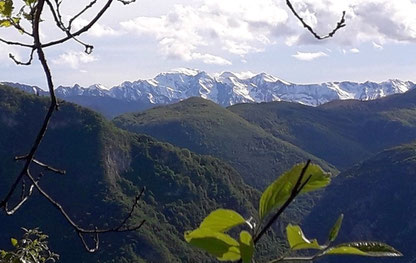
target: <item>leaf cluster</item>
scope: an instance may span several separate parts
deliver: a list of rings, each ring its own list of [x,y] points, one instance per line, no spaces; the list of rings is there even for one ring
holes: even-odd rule
[[[22,0],[22,6],[20,7],[18,12],[14,12],[15,8],[14,3],[18,1],[8,0],[0,0],[0,27],[9,27],[14,26],[19,32],[23,34],[25,32],[21,24],[22,19],[32,23],[34,10],[37,0]]]
[[[38,229],[29,229],[21,228],[24,232],[23,237],[19,240],[11,237],[11,244],[15,248],[11,251],[0,250],[0,263],[14,263],[25,262],[36,263],[55,262],[59,259],[59,255],[51,251],[48,246],[48,236]]]
[[[317,165],[307,164],[298,164],[275,180],[263,193],[260,199],[258,216],[260,224],[254,225],[239,214],[232,210],[218,209],[212,212],[205,218],[197,229],[185,232],[185,240],[192,245],[209,253],[221,261],[241,261],[245,263],[252,263],[256,243],[271,226],[297,195],[323,188],[330,183],[330,176]],[[300,226],[289,224],[286,229],[287,239],[289,246],[289,250],[279,258],[270,262],[297,261],[310,261],[328,255],[337,255],[341,254],[378,257],[402,256],[402,254],[389,245],[378,242],[353,242],[330,246],[337,238],[343,219],[343,215],[341,215],[330,230],[325,244],[320,245],[316,239],[310,240],[306,238]],[[245,230],[241,231],[239,240],[234,239],[226,232],[245,223],[250,227],[249,232]],[[289,257],[293,252],[299,250],[317,250],[317,253],[307,257]],[[272,219],[266,220],[269,216]]]

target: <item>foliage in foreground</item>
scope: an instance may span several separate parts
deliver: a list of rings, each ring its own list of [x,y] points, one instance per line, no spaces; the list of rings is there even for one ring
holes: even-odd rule
[[[256,243],[272,225],[291,202],[300,194],[317,190],[327,186],[330,182],[330,175],[326,173],[317,165],[313,165],[309,163],[295,165],[292,169],[286,172],[271,184],[263,193],[259,202],[258,225],[254,224],[252,219],[246,220],[236,211],[224,209],[218,209],[212,212],[205,218],[197,229],[185,232],[185,240],[192,245],[205,251],[214,256],[221,261],[239,261],[245,263],[251,263],[255,252]],[[380,242],[354,242],[332,245],[336,239],[340,230],[343,218],[342,213],[329,232],[327,240],[324,244],[319,244],[316,239],[310,240],[306,238],[300,226],[289,224],[286,228],[287,239],[289,246],[288,251],[276,259],[269,262],[300,261],[310,261],[328,255],[354,255],[376,257],[392,257],[403,256],[400,252],[388,245]],[[246,224],[249,228],[240,232],[238,241],[228,234],[230,230]],[[291,256],[297,250],[318,251],[310,256]]]
[[[24,232],[22,239],[18,241],[17,239],[11,237],[11,243],[15,249],[11,251],[0,250],[0,263],[36,263],[55,262],[59,259],[59,255],[51,251],[48,246],[48,236],[38,229],[29,229],[21,228]]]

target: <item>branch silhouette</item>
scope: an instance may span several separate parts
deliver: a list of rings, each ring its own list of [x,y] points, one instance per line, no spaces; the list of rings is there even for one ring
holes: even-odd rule
[[[74,33],[70,33],[71,24],[87,10],[93,6],[96,1],[91,2],[72,18],[68,27],[63,24],[59,9],[61,1],[54,1],[55,5],[49,0],[38,0],[35,4],[30,6],[30,14],[34,16],[31,21],[32,25],[32,32],[27,34],[33,38],[33,44],[28,44],[0,39],[0,41],[9,45],[16,45],[31,49],[29,60],[25,62],[18,61],[11,53],[9,56],[17,65],[30,65],[33,59],[35,51],[43,70],[49,91],[50,103],[40,129],[28,154],[21,156],[16,156],[15,160],[24,162],[23,168],[10,187],[7,193],[0,203],[0,207],[4,210],[7,215],[12,215],[21,208],[26,201],[31,197],[35,188],[54,208],[59,211],[69,225],[75,230],[86,250],[91,253],[99,250],[99,234],[103,234],[113,232],[126,232],[138,230],[145,222],[145,219],[139,225],[129,225],[128,222],[139,205],[139,202],[144,192],[144,187],[135,198],[129,212],[117,226],[110,228],[101,229],[97,227],[89,229],[84,228],[74,222],[62,205],[47,193],[40,185],[42,174],[36,179],[32,176],[30,168],[33,164],[52,172],[63,175],[67,172],[63,170],[57,169],[34,158],[39,148],[47,131],[49,124],[54,113],[59,110],[59,105],[55,94],[52,74],[50,69],[43,48],[60,44],[72,39],[84,46],[86,53],[91,53],[93,47],[80,41],[75,37],[87,31],[93,26],[109,7],[113,0],[108,0],[106,4],[88,24],[81,29]],[[45,3],[49,8],[58,28],[65,32],[67,36],[63,39],[46,44],[42,44],[40,33],[40,28],[41,16],[44,11]],[[12,208],[9,208],[11,200],[20,184],[22,188],[19,200]],[[84,235],[91,235],[94,242],[93,246],[88,245]],[[25,179],[29,179],[30,184],[27,191],[27,184]],[[20,25],[15,23],[14,28],[20,29]]]
[[[9,17],[11,25],[25,35],[31,37],[33,41],[32,44],[0,38],[0,42],[13,46],[17,46],[30,49],[29,58],[26,62],[19,61],[12,53],[8,56],[18,65],[31,65],[35,51],[42,68],[46,79],[49,92],[50,103],[40,128],[28,154],[15,157],[15,160],[24,162],[22,170],[16,177],[5,196],[0,203],[0,207],[4,210],[7,215],[12,215],[21,208],[26,201],[31,197],[35,189],[54,207],[58,210],[68,223],[77,233],[87,251],[94,252],[99,249],[99,234],[114,232],[120,232],[133,231],[138,229],[144,224],[144,220],[138,225],[131,226],[127,223],[139,205],[139,201],[143,194],[144,187],[136,197],[130,211],[118,226],[106,229],[100,229],[96,227],[89,229],[82,228],[74,222],[65,210],[63,206],[47,193],[40,185],[42,178],[41,174],[37,179],[32,176],[30,168],[32,164],[36,165],[50,171],[61,175],[66,174],[64,170],[58,169],[36,159],[35,156],[41,144],[49,126],[51,119],[55,112],[59,110],[59,105],[55,94],[52,74],[46,59],[44,49],[73,40],[80,44],[84,47],[84,51],[89,55],[93,50],[93,46],[82,41],[78,37],[89,31],[92,27],[103,15],[111,6],[114,0],[106,0],[103,5],[95,15],[80,29],[73,31],[73,23],[94,6],[97,4],[97,0],[93,0],[86,5],[78,12],[68,20],[67,26],[63,21],[60,8],[62,1],[58,0],[38,0],[26,6],[30,9],[29,16],[31,17],[32,31],[30,32],[24,29],[20,24],[15,22]],[[65,36],[46,43],[42,43],[39,31],[42,14],[46,4],[52,16],[57,28],[63,32]],[[294,15],[302,24],[315,38],[320,40],[333,37],[338,30],[345,26],[345,11],[336,26],[331,32],[324,36],[318,35],[311,26],[307,24],[301,16],[297,13],[290,0],[286,0],[286,4]],[[273,216],[263,229],[255,237],[254,242],[258,241],[299,193],[305,185],[300,183],[304,175],[303,171],[290,197],[277,213]],[[22,188],[19,200],[10,210],[10,202],[20,184]],[[85,239],[85,235],[93,235],[94,246],[90,247]],[[135,0],[115,0],[125,5],[135,2]],[[24,11],[24,6],[19,12],[20,16]],[[30,181],[28,188],[25,179]],[[308,162],[304,168],[305,172],[309,162]]]
[[[342,28],[346,26],[345,15],[346,17],[346,11],[342,11],[342,16],[340,20],[331,32],[330,32],[326,35],[322,36],[316,33],[312,26],[311,26],[304,21],[304,20],[298,13],[293,6],[290,0],[286,0],[286,4],[291,11],[294,16],[302,23],[303,27],[307,29],[315,38],[319,40],[323,40],[334,36],[337,31]]]

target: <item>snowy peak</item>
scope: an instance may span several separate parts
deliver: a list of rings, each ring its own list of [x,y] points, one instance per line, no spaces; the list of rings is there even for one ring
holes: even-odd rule
[[[274,83],[279,81],[285,83],[286,85],[290,85],[290,83],[282,81],[279,79],[271,75],[265,73],[261,73],[257,75],[256,75],[251,78],[250,77],[251,82],[262,83],[268,82],[270,83]]]
[[[146,80],[127,81],[110,89],[102,85],[97,84],[84,88],[77,84],[72,87],[59,86],[56,90],[57,96],[63,99],[76,96],[88,96],[113,98],[121,101],[143,103],[151,105],[160,105],[172,103],[192,97],[200,97],[211,100],[223,106],[228,106],[240,103],[282,101],[290,101],[312,106],[317,106],[333,100],[355,99],[360,100],[372,100],[398,93],[403,93],[416,87],[413,82],[393,79],[379,83],[371,82],[358,83],[349,81],[339,82],[330,82],[318,84],[294,84],[265,73],[256,74],[224,72],[214,77],[203,71],[185,68],[181,68],[158,74],[155,78]],[[18,86],[22,89],[32,93],[45,92],[36,87],[10,83],[4,83],[10,86]]]

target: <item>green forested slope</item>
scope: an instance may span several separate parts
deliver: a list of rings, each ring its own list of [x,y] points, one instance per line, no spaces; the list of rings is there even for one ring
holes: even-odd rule
[[[197,155],[185,149],[180,149],[166,143],[161,143],[147,136],[131,134],[115,127],[98,114],[74,105],[63,102],[60,109],[53,118],[46,136],[36,158],[53,166],[68,170],[65,176],[42,171],[44,176],[40,184],[66,208],[75,221],[85,228],[94,225],[101,227],[114,225],[121,220],[128,210],[134,196],[143,186],[147,188],[144,198],[131,223],[136,225],[143,219],[148,220],[143,228],[136,232],[121,234],[109,234],[101,237],[101,250],[96,254],[90,254],[84,251],[76,234],[55,210],[36,193],[28,203],[14,216],[8,217],[0,212],[0,248],[7,249],[10,245],[10,237],[20,237],[20,227],[39,227],[50,235],[51,248],[61,255],[62,262],[208,262],[210,258],[186,244],[183,239],[183,230],[192,229],[211,211],[220,207],[236,209],[248,218],[253,212],[253,201],[258,199],[258,192],[243,183],[238,173],[228,165],[215,158]],[[26,154],[40,125],[48,104],[46,99],[22,93],[14,89],[0,86],[0,193],[3,197],[22,165],[13,160],[13,156]],[[36,174],[42,170],[35,167],[32,174]]]
[[[323,240],[327,234],[328,229],[340,213],[345,213],[344,222],[339,237],[339,242],[357,240],[376,240],[388,243],[402,252],[405,257],[396,259],[382,259],[354,258],[348,257],[327,259],[322,262],[414,262],[416,258],[416,252],[414,242],[414,238],[416,234],[416,190],[416,142],[386,150],[338,175],[324,193],[322,198],[312,212],[304,221],[304,230],[308,236],[318,236]]]
[[[409,92],[372,101],[335,101],[315,108],[293,103],[277,102],[254,104],[241,104],[227,108],[253,124],[261,126],[264,130],[305,150],[334,165],[341,170],[345,169],[357,162],[362,160],[384,149],[400,144],[410,142],[416,139],[416,89]]]
[[[125,114],[114,119],[114,123],[119,127],[134,132],[147,134],[156,138],[193,151],[202,154],[209,154],[227,161],[243,176],[245,181],[251,185],[262,189],[277,176],[297,163],[310,159],[319,164],[325,169],[336,173],[336,169],[323,161],[295,146],[271,135],[256,125],[251,124],[242,118],[212,102],[199,98],[191,98],[175,104],[151,109],[141,113]]]
[[[125,101],[109,97],[91,96],[83,96],[79,95],[77,96],[73,96],[65,97],[65,100],[82,106],[98,112],[104,115],[106,118],[111,119],[123,113],[130,112],[135,112],[145,110],[150,108],[155,105],[142,101],[141,102]]]

